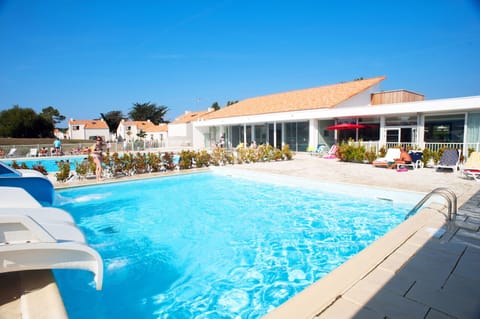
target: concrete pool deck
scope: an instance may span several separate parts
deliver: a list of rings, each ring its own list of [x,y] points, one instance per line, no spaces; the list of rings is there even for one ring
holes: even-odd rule
[[[235,165],[228,168],[303,178],[316,181],[363,185],[370,188],[378,187],[427,193],[438,187],[448,187],[458,196],[459,215],[455,224],[445,222],[445,206],[442,198],[408,220],[328,275],[268,314],[264,319],[292,318],[480,318],[480,277],[477,272],[480,267],[480,183],[461,178],[457,172],[437,172],[432,168],[425,168],[413,171],[399,172],[364,164],[347,163],[315,157],[307,154],[297,154],[293,161]],[[28,308],[17,292],[17,298],[2,296],[7,284],[13,280],[4,274],[0,278],[0,318],[21,318],[22,309]],[[79,185],[96,184],[95,179],[70,184],[56,185],[60,188]],[[54,296],[59,292],[43,282],[38,290],[47,288],[52,291],[46,295]],[[141,178],[166,175],[162,173],[138,175],[132,178]],[[51,318],[65,318],[61,311]],[[45,299],[45,294],[38,293],[39,298]],[[120,178],[106,181],[119,181],[127,178]],[[32,296],[31,289],[25,294]]]

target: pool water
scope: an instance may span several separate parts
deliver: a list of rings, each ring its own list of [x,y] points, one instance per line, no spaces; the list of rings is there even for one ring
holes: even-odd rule
[[[97,186],[58,190],[55,205],[71,213],[93,247],[99,251],[105,261],[105,277],[102,291],[95,291],[92,274],[83,271],[63,270],[54,272],[70,318],[259,318],[330,272],[401,222],[413,204],[355,197],[350,194],[360,193],[350,190],[349,195],[328,192],[324,189],[310,189],[278,185],[209,173],[202,173]]]
[[[39,165],[39,164],[43,165],[48,173],[58,172],[58,162],[63,160],[64,162],[69,161],[71,165],[71,170],[75,170],[75,166],[76,162],[80,163],[87,156],[63,157],[46,158],[16,159],[15,160],[18,165],[25,163],[27,167],[31,169],[35,165]],[[12,165],[13,160],[6,160],[2,159],[2,163],[3,162],[10,166]]]

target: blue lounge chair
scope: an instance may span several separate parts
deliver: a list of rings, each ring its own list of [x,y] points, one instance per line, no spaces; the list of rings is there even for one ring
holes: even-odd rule
[[[319,156],[324,154],[327,150],[327,145],[325,144],[318,144],[316,148],[315,149],[311,151],[311,155],[314,155]]]

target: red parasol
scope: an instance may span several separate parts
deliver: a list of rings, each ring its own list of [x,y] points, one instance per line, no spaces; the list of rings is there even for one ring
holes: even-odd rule
[[[349,123],[342,123],[340,124],[339,124],[327,127],[326,130],[348,130],[364,128],[366,127],[365,125]]]

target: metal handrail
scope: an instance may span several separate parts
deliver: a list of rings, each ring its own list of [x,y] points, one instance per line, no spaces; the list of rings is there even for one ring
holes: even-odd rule
[[[447,201],[448,207],[448,221],[454,220],[457,213],[457,197],[455,193],[449,189],[444,187],[440,187],[433,190],[422,198],[414,207],[404,218],[407,219],[416,212],[417,212],[424,203],[434,195],[438,195],[443,197]]]

